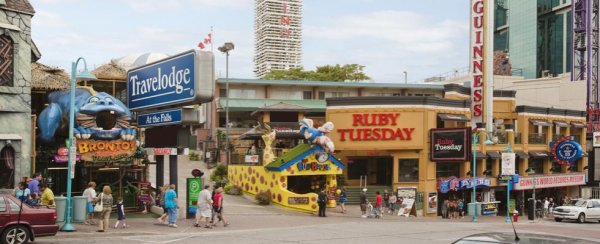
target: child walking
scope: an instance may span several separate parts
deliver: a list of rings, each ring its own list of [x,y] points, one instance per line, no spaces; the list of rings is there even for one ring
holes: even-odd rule
[[[115,224],[114,228],[117,229],[120,223],[122,223],[122,228],[127,228],[126,219],[124,211],[124,208],[123,201],[122,197],[118,197],[117,210],[118,218]]]

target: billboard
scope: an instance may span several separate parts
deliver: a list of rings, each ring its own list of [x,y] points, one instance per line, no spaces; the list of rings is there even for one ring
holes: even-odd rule
[[[212,53],[195,50],[190,50],[128,71],[127,76],[127,99],[129,110],[140,110],[152,108],[166,107],[172,105],[181,105],[196,104],[213,100],[214,86],[214,57]]]
[[[453,128],[431,129],[430,134],[431,144],[430,157],[432,161],[468,161],[471,143],[471,129],[467,127],[465,128]]]

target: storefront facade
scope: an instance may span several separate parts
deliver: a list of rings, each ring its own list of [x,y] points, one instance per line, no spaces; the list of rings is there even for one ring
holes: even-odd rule
[[[584,112],[525,106],[515,106],[515,91],[494,91],[494,133],[486,133],[485,128],[474,128],[471,132],[470,116],[469,89],[458,85],[446,85],[444,98],[430,97],[363,97],[327,99],[326,120],[334,123],[336,127],[330,135],[336,146],[336,156],[348,165],[344,173],[350,186],[364,186],[365,177],[368,186],[384,186],[395,190],[399,187],[416,187],[424,203],[428,203],[424,213],[431,216],[439,212],[439,203],[446,199],[451,200],[462,199],[467,203],[471,201],[472,185],[477,184],[477,201],[489,204],[489,214],[504,213],[506,208],[506,183],[500,179],[501,154],[507,150],[507,144],[516,154],[516,171],[520,179],[551,176],[564,183],[559,185],[548,185],[548,189],[561,188],[564,195],[554,197],[579,196],[579,186],[586,182],[562,179],[582,175],[588,158],[581,158],[567,165],[558,165],[552,156],[551,142],[567,136],[585,148],[585,129],[581,126],[585,121]],[[534,191],[520,187],[518,182],[513,190],[510,204],[517,206]],[[457,130],[459,134],[443,134],[437,139],[431,131]],[[471,167],[474,155],[476,159],[476,181],[472,180]],[[442,182],[452,185],[452,189],[439,189]],[[473,133],[478,136],[478,144],[472,145]],[[551,196],[538,190],[537,198]],[[494,145],[485,145],[486,139],[491,139]],[[435,199],[435,204],[429,204],[429,199]]]

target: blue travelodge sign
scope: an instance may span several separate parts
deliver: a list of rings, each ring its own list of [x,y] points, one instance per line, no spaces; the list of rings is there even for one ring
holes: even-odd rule
[[[174,105],[181,105],[196,104],[211,101],[213,97],[214,89],[214,58],[212,53],[195,50],[191,50],[186,52],[163,59],[128,71],[127,80],[127,99],[129,110],[139,110],[163,107]]]
[[[140,114],[137,117],[137,123],[139,127],[143,127],[158,126],[165,125],[178,124],[182,123],[182,109],[174,109],[172,110],[158,111],[156,112]]]

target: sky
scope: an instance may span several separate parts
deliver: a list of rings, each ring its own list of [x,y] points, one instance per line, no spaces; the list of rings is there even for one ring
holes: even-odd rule
[[[217,77],[225,77],[225,57],[216,48],[224,42],[233,42],[236,49],[230,52],[229,76],[237,78],[255,78],[253,71],[254,39],[254,0],[30,0],[36,11],[32,21],[32,36],[42,54],[41,63],[70,70],[70,63],[80,57],[86,58],[90,70],[114,59],[137,53],[163,53],[171,55],[192,49],[213,29],[213,39],[215,55],[215,73]],[[468,60],[468,1],[421,0],[304,0],[303,15],[303,52],[302,65],[309,71],[320,65],[357,63],[365,66],[365,73],[371,77],[373,82],[403,83],[406,70],[409,83],[417,83],[426,78],[466,67]]]

